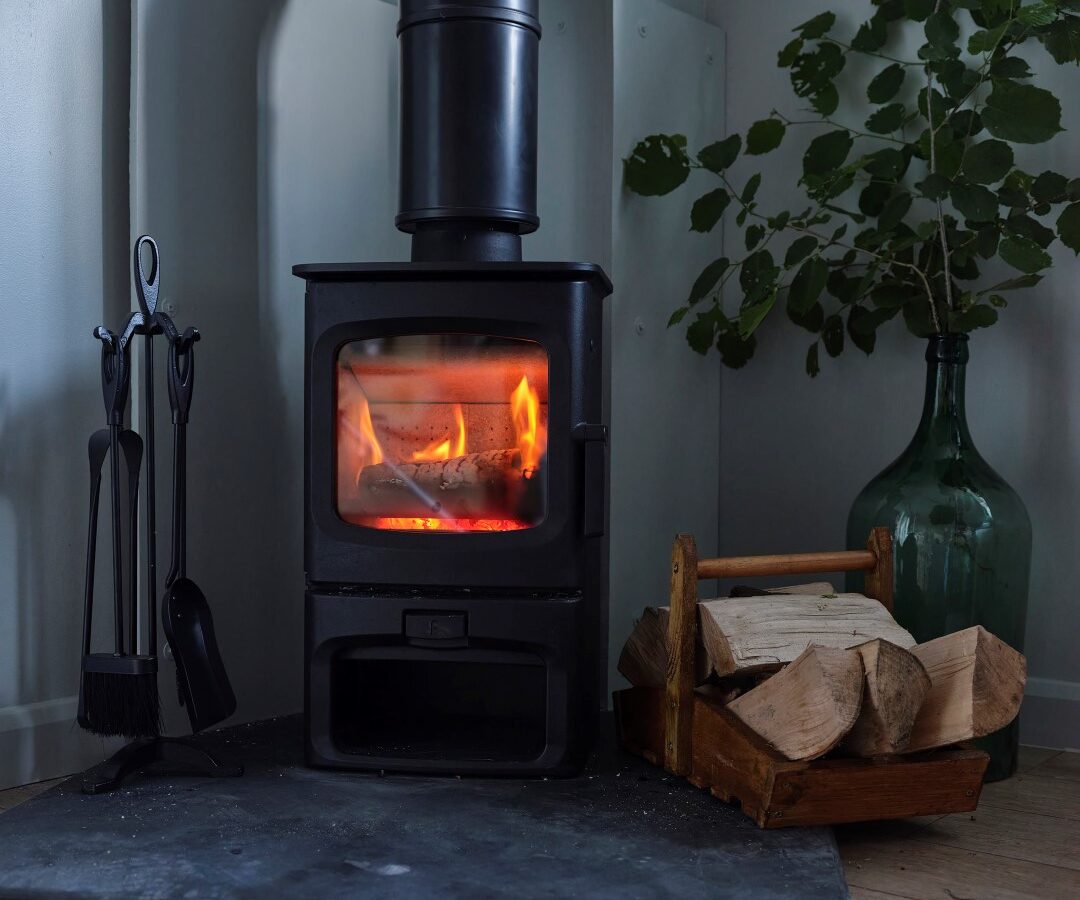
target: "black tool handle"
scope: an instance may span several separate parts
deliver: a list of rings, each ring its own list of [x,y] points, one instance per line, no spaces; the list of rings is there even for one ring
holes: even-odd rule
[[[103,397],[110,434],[110,471],[111,479],[113,588],[114,604],[114,652],[121,655],[124,651],[123,569],[122,562],[122,532],[120,486],[119,435],[123,420],[127,397],[129,381],[127,347],[117,335],[100,325],[93,334],[102,342],[102,379]]]
[[[140,309],[145,319],[144,338],[144,393],[145,397],[144,430],[146,453],[146,499],[147,609],[149,625],[148,655],[155,656],[157,652],[157,587],[156,506],[156,465],[153,336],[161,327],[156,317],[160,284],[160,263],[157,243],[148,235],[141,235],[135,243],[133,255],[133,273]],[[145,277],[142,261],[143,245],[150,247],[151,267],[149,278]]]
[[[91,650],[93,599],[96,564],[96,537],[99,506],[102,466],[108,449],[103,439],[107,440],[106,429],[91,435],[88,446],[90,481],[90,506],[88,528],[84,597],[83,642],[83,655],[89,655]]]
[[[195,374],[194,345],[200,336],[196,329],[188,328],[178,339],[170,343],[167,370],[168,385],[173,424],[173,504],[172,561],[166,580],[167,587],[186,574],[186,428],[189,414]]]

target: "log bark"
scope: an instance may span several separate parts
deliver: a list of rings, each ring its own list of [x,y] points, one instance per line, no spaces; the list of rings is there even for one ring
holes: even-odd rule
[[[907,750],[911,752],[939,747],[989,734],[1009,724],[1019,712],[1026,679],[1026,658],[978,625],[916,646],[911,650],[924,666],[931,680],[931,687],[915,720]]]
[[[664,687],[668,662],[667,638],[670,611],[668,606],[644,608],[624,646],[617,665],[617,670],[633,685],[639,687]],[[709,676],[711,668],[701,639],[699,630],[695,652],[695,684],[702,684]]]
[[[472,453],[446,460],[417,462],[383,463],[367,466],[359,474],[358,485],[363,511],[369,516],[422,516],[443,515],[453,519],[491,515],[493,510],[514,509],[514,494],[526,492],[527,484],[520,471],[520,453],[516,448]]]
[[[713,668],[718,676],[775,670],[794,660],[810,645],[846,649],[879,637],[905,649],[916,644],[911,635],[898,625],[878,601],[858,594],[820,595],[776,595],[711,600],[700,603],[701,634]]]
[[[858,650],[810,646],[788,666],[761,684],[732,701],[726,708],[789,760],[805,760],[820,757],[836,746],[850,730],[857,720],[863,695],[864,677],[862,659]]]
[[[878,638],[854,648],[860,655],[863,663],[865,681],[861,710],[855,724],[842,743],[842,749],[853,755],[867,757],[897,754],[907,747],[916,717],[931,686],[930,678],[921,662],[909,651]]]

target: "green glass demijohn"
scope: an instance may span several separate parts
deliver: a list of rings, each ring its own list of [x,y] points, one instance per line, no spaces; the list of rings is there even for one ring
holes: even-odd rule
[[[966,366],[969,356],[967,335],[951,333],[929,337],[925,405],[915,436],[899,458],[870,482],[857,497],[848,516],[847,545],[862,549],[873,526],[890,527],[894,542],[895,580],[894,590],[895,618],[920,642],[978,624],[1018,650],[1023,650],[1031,552],[1031,523],[1021,498],[986,462],[975,447],[968,428],[964,399]],[[1008,727],[975,743],[992,754],[986,780],[1004,779],[1015,771],[1018,745],[1018,720]],[[849,589],[861,590],[861,575],[849,579]]]

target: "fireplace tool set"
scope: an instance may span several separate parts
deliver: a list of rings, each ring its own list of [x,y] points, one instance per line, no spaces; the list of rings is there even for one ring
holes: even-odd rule
[[[172,555],[161,606],[163,631],[175,661],[179,702],[187,711],[193,734],[228,718],[237,706],[218,648],[209,606],[198,586],[186,574],[186,431],[194,381],[194,347],[201,334],[192,326],[180,332],[167,314],[157,309],[160,282],[158,245],[144,234],[134,244],[133,269],[140,310],[132,314],[119,334],[99,325],[93,335],[102,342],[101,375],[107,427],[96,431],[89,439],[90,496],[82,642],[82,670],[77,721],[84,730],[105,736],[121,736],[134,740],[83,778],[83,791],[94,794],[115,788],[125,777],[154,762],[167,762],[174,768],[217,776],[241,775],[241,767],[224,764],[190,740],[162,737],[158,690],[156,524],[153,338],[162,333],[168,342],[166,373],[173,426]],[[98,517],[102,471],[107,456],[110,464],[112,552],[113,647],[109,652],[91,652]],[[145,441],[124,422],[130,384],[131,342],[138,333],[144,336]],[[145,607],[140,604],[138,584],[138,492],[144,462],[146,475],[145,504]],[[151,252],[150,278],[144,275],[142,257],[144,245]]]

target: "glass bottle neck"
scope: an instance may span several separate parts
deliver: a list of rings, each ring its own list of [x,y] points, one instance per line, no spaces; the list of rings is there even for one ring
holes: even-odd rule
[[[940,448],[944,451],[971,448],[973,443],[967,426],[965,403],[965,380],[968,357],[967,335],[961,334],[932,335],[926,354],[927,374],[923,413],[913,443]]]

